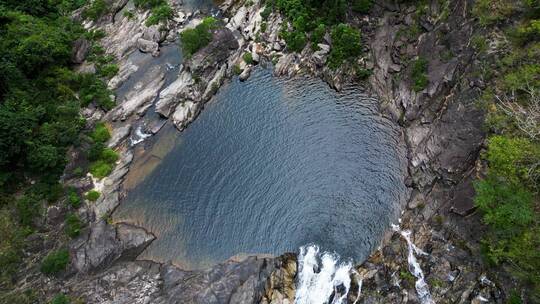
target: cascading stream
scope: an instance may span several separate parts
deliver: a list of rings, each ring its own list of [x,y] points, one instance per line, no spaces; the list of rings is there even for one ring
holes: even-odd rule
[[[415,288],[422,304],[433,304],[435,303],[432,298],[429,289],[429,287],[425,281],[424,274],[416,258],[416,255],[429,255],[417,247],[411,240],[411,230],[401,230],[399,226],[395,225],[392,225],[393,230],[398,233],[406,240],[408,247],[408,258],[409,270],[411,274],[417,278],[415,284]]]
[[[299,278],[297,284],[297,288],[295,304],[340,304],[345,303],[351,286],[351,275],[359,275],[354,269],[351,261],[339,264],[339,255],[326,252],[320,253],[319,247],[315,245],[311,245],[301,247],[298,257],[299,269]],[[419,298],[422,304],[435,304],[425,280],[424,274],[415,255],[429,255],[417,247],[411,240],[411,231],[407,230],[402,230],[396,225],[392,225],[393,230],[401,235],[407,243],[408,247],[408,254],[407,259],[410,273],[416,278],[415,287]],[[358,278],[358,288],[356,300],[352,304],[356,304],[361,294],[362,282],[361,278]]]
[[[306,246],[300,248],[299,261],[299,278],[295,301],[296,304],[340,304],[345,303],[351,286],[351,274],[355,273],[351,260],[340,264],[338,255],[325,252],[321,254],[318,246],[314,245]],[[357,301],[360,295],[361,281],[359,281],[359,287]]]

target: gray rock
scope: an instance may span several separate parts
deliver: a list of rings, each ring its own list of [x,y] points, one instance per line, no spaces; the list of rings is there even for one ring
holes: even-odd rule
[[[259,63],[260,59],[260,57],[258,53],[254,50],[251,53],[253,62],[258,63]]]
[[[187,71],[182,71],[177,79],[172,83],[161,91],[159,95],[158,99],[155,104],[156,112],[160,114],[165,117],[169,117],[171,113],[180,100],[190,97],[190,88],[195,82],[191,74]]]
[[[108,143],[108,147],[113,148],[114,148],[120,144],[125,138],[127,138],[130,133],[131,129],[131,125],[127,123],[127,125],[117,128],[114,129],[113,134],[111,138]]]
[[[191,72],[206,77],[215,69],[228,60],[228,58],[232,51],[238,49],[239,45],[238,42],[229,28],[222,28],[217,30],[213,34],[213,38],[212,42],[192,56],[192,57],[186,64]]]
[[[73,44],[71,60],[74,63],[79,64],[83,63],[87,56],[90,50],[91,44],[87,39],[83,38],[78,38],[80,39],[75,40],[74,44]]]
[[[286,55],[281,57],[277,63],[274,70],[274,75],[276,76],[280,76],[290,74],[289,70],[293,64],[296,58],[294,54],[288,54]]]
[[[141,228],[126,224],[119,224],[118,228],[108,224],[105,220],[101,220],[91,225],[87,233],[74,242],[71,247],[72,255],[72,266],[79,272],[86,272],[103,268],[122,258],[128,259],[132,259],[138,255],[155,237]],[[79,242],[82,237],[83,242]]]
[[[244,81],[248,79],[251,73],[251,68],[248,66],[246,66],[243,70],[241,74],[239,75],[239,79],[240,81]]]
[[[156,42],[148,40],[141,38],[140,37],[137,41],[137,46],[141,52],[147,53],[151,53],[154,57],[155,56],[159,55],[159,44]]]
[[[147,106],[154,100],[162,86],[163,86],[165,73],[158,65],[149,70],[139,82],[135,85],[135,89],[126,94],[125,99],[114,110],[107,113],[107,117],[113,120],[125,120],[140,109]]]
[[[61,208],[57,206],[49,206],[47,209],[46,215],[47,219],[46,220],[47,224],[53,226],[60,225],[63,221],[63,213]]]
[[[142,34],[142,38],[138,40],[138,44],[141,39],[143,40],[150,41],[157,43],[158,43],[162,40],[162,36],[160,31],[159,30],[159,25],[152,25],[152,26],[145,28],[145,29]]]
[[[328,54],[330,50],[330,46],[328,44],[324,44],[321,43],[317,44],[317,45],[319,49],[318,51],[322,54]]]
[[[190,101],[186,101],[186,102],[179,104],[176,108],[171,118],[172,118],[173,122],[178,129],[181,130],[187,126],[195,117],[198,113],[199,108],[198,104]]]

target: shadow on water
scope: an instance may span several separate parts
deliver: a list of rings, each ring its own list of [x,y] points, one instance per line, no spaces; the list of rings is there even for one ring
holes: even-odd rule
[[[115,219],[136,223],[155,233],[158,237],[140,257],[173,262],[190,269],[202,268],[235,256],[246,254],[278,254],[288,251],[296,251],[300,246],[310,243],[320,244],[321,250],[335,251],[343,257],[362,261],[374,249],[391,221],[397,218],[397,206],[405,194],[403,179],[405,162],[398,129],[378,114],[376,100],[351,87],[338,94],[318,79],[306,78],[283,79],[272,77],[270,71],[258,68],[247,82],[241,83],[236,79],[221,88],[195,121],[182,134],[165,127],[153,140],[155,145],[148,150],[163,151],[150,170],[134,166],[130,171],[131,180],[126,199],[115,213]],[[162,144],[168,148],[159,150]]]

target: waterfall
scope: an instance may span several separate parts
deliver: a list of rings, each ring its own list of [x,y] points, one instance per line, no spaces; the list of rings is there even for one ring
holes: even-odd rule
[[[407,257],[410,273],[417,279],[415,283],[415,288],[422,304],[433,304],[435,303],[432,298],[430,293],[429,288],[424,278],[424,274],[416,258],[416,255],[428,255],[416,246],[411,240],[411,231],[407,230],[402,230],[396,225],[392,225],[393,230],[399,233],[406,240],[408,247],[408,259]]]
[[[352,262],[339,263],[339,256],[326,252],[320,254],[318,246],[314,245],[300,247],[299,262],[299,274],[298,285],[295,300],[295,304],[342,304],[347,303],[346,299],[351,286],[351,274],[355,273]],[[361,281],[359,281],[359,286],[361,289]],[[359,289],[357,300],[358,300],[360,293]]]
[[[147,138],[151,136],[151,134],[145,133],[143,131],[140,125],[135,131],[135,137],[133,138],[131,138],[131,146],[134,146],[142,142]]]
[[[299,271],[295,304],[343,304],[347,303],[347,297],[350,290],[351,280],[351,275],[355,275],[358,279],[358,294],[353,304],[356,304],[360,298],[362,286],[362,280],[359,275],[354,269],[351,261],[339,264],[339,255],[326,252],[320,253],[319,247],[315,245],[310,245],[301,247],[298,257]],[[428,255],[416,246],[411,240],[411,231],[407,230],[402,230],[396,225],[392,225],[393,230],[401,235],[407,243],[408,247],[408,254],[407,259],[410,273],[416,278],[415,289],[422,304],[435,304],[430,293],[429,288],[425,280],[424,274],[416,257],[418,255]]]

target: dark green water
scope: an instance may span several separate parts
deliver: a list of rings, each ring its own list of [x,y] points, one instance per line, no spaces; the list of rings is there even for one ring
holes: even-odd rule
[[[280,254],[287,251],[296,251],[300,246],[311,243],[319,244],[322,250],[335,251],[342,256],[361,261],[377,246],[383,232],[397,216],[397,205],[406,193],[403,181],[405,162],[398,129],[377,113],[377,101],[354,89],[336,93],[320,80],[308,78],[281,79],[273,77],[268,70],[258,69],[247,82],[241,83],[236,79],[224,86],[206,106],[199,117],[183,132],[171,137],[171,130],[164,129],[153,139],[157,145],[174,145],[157,166],[133,189],[128,191],[127,197],[115,214],[116,219],[137,223],[155,233],[158,237],[141,257],[164,261],[171,260],[187,268],[201,268],[240,254]]]

